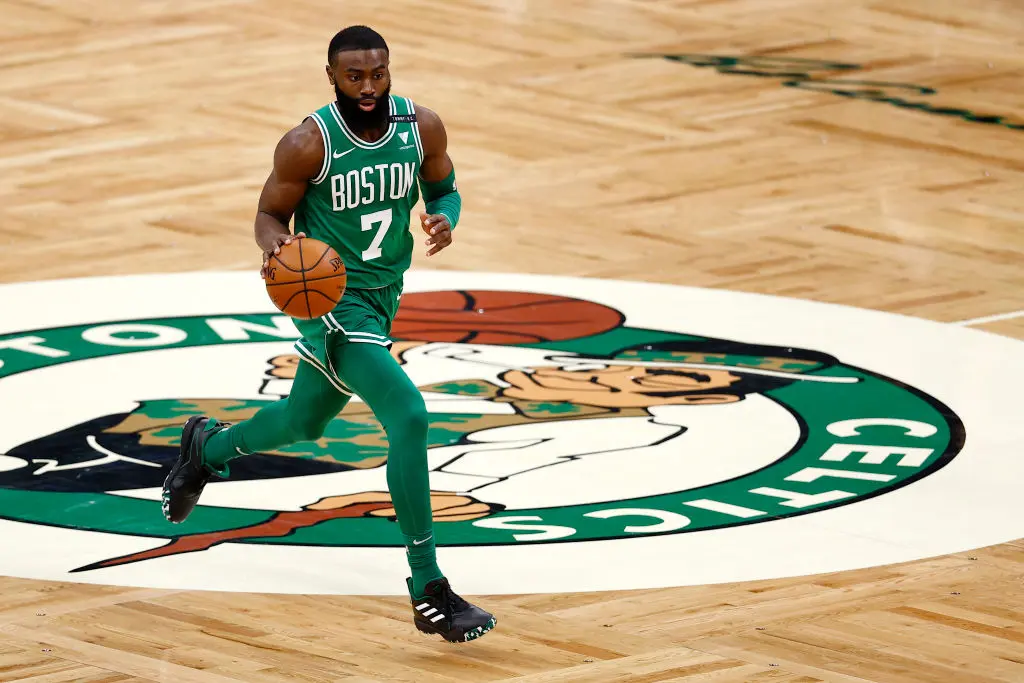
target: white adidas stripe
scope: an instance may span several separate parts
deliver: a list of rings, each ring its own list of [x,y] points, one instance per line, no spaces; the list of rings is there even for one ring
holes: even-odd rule
[[[388,339],[386,336],[373,333],[361,332],[349,332],[343,329],[342,332],[348,336],[362,336],[369,337],[386,340]]]
[[[334,317],[332,312],[324,316],[321,319],[329,330],[343,333],[351,341],[356,342],[375,343],[382,346],[389,346],[392,342],[388,337],[374,333],[362,332],[349,332],[342,327]],[[358,339],[355,337],[366,337],[369,339]]]
[[[368,339],[352,338],[350,337],[348,341],[351,343],[367,343],[374,344],[385,347],[389,346],[391,342],[389,341],[383,341],[372,339]]]
[[[300,354],[307,361],[315,368],[322,373],[337,390],[345,395],[352,396],[352,392],[347,389],[342,383],[323,367],[313,354],[299,343],[297,341],[293,346]]]
[[[444,614],[439,614],[429,620],[433,623],[436,622],[444,618]]]

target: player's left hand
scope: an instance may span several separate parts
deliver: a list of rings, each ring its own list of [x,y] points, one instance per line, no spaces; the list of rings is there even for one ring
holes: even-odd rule
[[[430,248],[427,253],[427,256],[431,256],[452,244],[452,235],[450,222],[447,217],[442,214],[438,214],[430,215],[425,213],[421,213],[420,218],[424,232],[430,235],[425,244]]]

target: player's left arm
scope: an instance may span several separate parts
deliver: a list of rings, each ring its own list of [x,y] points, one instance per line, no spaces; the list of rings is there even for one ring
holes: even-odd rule
[[[455,179],[454,165],[447,152],[447,136],[443,123],[436,113],[423,107],[416,107],[417,117],[424,153],[424,157],[420,170],[420,180],[426,211],[420,214],[422,228],[429,236],[426,243],[429,249],[426,255],[431,256],[452,244],[452,233],[459,220],[462,204]]]

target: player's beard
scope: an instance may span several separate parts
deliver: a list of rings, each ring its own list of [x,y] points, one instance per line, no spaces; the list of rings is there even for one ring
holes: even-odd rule
[[[360,98],[351,98],[346,95],[335,85],[335,89],[338,107],[343,118],[348,125],[355,133],[360,134],[369,130],[384,131],[389,123],[390,111],[390,102],[389,97],[391,89],[390,84],[380,97],[376,98],[377,103],[373,110],[367,112],[359,108]]]

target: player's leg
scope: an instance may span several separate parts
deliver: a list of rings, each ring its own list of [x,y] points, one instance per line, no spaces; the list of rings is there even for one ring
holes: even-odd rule
[[[339,390],[337,381],[328,378],[307,361],[299,363],[289,396],[264,407],[249,419],[233,425],[227,425],[207,416],[195,416],[189,419],[182,433],[180,453],[164,483],[162,499],[164,516],[175,524],[183,521],[192,511],[211,476],[228,477],[228,462],[235,458],[258,452],[271,450],[300,441],[314,440],[320,437],[329,423],[343,408],[351,396]]]
[[[387,479],[392,501],[407,550],[407,557],[412,574],[409,584],[414,610],[414,622],[419,630],[440,635],[449,641],[467,641],[477,638],[492,629],[496,622],[492,615],[464,600],[453,592],[437,565],[433,527],[427,459],[427,441],[428,419],[422,395],[384,345],[339,335],[333,353],[335,367],[347,385],[368,404],[386,432],[389,444],[387,468]]]
[[[308,362],[303,361],[298,364],[291,392],[288,397],[265,406],[249,419],[230,426],[210,437],[203,447],[203,463],[221,476],[228,476],[228,462],[238,457],[271,450],[302,441],[314,441],[322,436],[329,422],[337,416],[348,402],[350,395],[339,389],[336,384]]]
[[[369,342],[347,342],[339,340],[333,355],[336,369],[347,385],[365,401],[381,424],[388,438],[387,481],[400,527],[408,549],[415,591],[421,591],[428,582],[443,576],[436,563],[427,461],[427,415],[422,395],[384,346]]]

